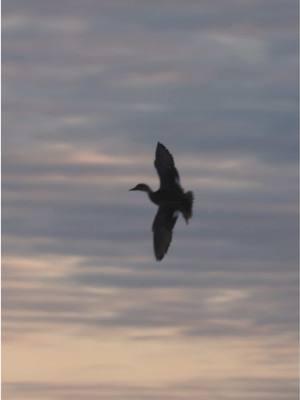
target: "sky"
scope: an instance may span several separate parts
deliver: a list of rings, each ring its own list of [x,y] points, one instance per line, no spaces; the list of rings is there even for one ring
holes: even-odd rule
[[[37,1],[7,0],[2,3],[2,55],[3,59],[2,122],[2,393],[6,400],[176,400],[297,400],[298,301],[298,5],[296,0],[165,0],[157,1],[133,0]],[[158,179],[153,164],[155,148],[159,140],[173,153],[184,189],[195,192],[194,215],[188,226],[179,218],[168,254],[159,264],[153,257],[151,225],[156,209],[142,193],[127,191],[141,181],[158,188]]]

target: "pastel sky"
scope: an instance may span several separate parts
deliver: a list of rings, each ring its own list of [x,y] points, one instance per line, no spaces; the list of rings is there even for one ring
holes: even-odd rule
[[[5,0],[2,4],[3,20],[2,209],[3,257],[2,280],[2,379],[4,400],[293,400],[297,399],[298,299],[298,83],[298,2],[294,0],[165,0],[157,1],[135,0]],[[156,209],[143,194],[127,190],[143,181],[156,188],[159,182],[152,162],[157,141],[164,143],[173,154],[185,188],[195,193],[194,217],[187,227],[181,218],[176,227],[172,245],[165,259],[158,264],[153,257],[151,226]]]

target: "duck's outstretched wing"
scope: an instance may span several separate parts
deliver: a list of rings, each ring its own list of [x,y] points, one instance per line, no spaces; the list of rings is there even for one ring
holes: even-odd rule
[[[175,166],[173,157],[166,147],[162,144],[158,142],[156,149],[154,165],[158,173],[160,180],[160,188],[168,190],[180,185],[180,179],[179,174]]]
[[[172,232],[177,220],[178,216],[178,211],[173,208],[165,206],[160,206],[156,215],[154,219],[152,227],[153,235],[154,255],[155,253],[156,260],[160,261],[164,256],[167,252],[169,247],[172,240]]]

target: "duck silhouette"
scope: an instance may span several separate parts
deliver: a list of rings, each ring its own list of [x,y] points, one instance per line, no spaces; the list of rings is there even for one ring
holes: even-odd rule
[[[154,254],[157,261],[162,260],[169,248],[172,238],[172,233],[180,212],[187,223],[192,216],[192,209],[194,196],[192,191],[185,192],[181,186],[179,174],[175,166],[174,160],[172,155],[164,145],[158,142],[156,150],[154,165],[159,176],[160,182],[160,186],[158,190],[154,192],[146,183],[139,183],[129,191],[142,191],[147,193],[151,201],[158,206],[158,210],[154,219],[152,227],[153,235]]]

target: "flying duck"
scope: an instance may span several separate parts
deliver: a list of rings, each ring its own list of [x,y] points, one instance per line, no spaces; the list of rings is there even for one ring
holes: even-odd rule
[[[162,260],[169,248],[172,238],[172,232],[178,218],[179,212],[181,212],[187,224],[192,215],[193,197],[193,192],[189,191],[187,192],[181,187],[179,174],[175,166],[174,160],[172,155],[164,145],[158,142],[156,150],[154,165],[159,176],[160,182],[160,186],[157,191],[153,191],[147,184],[141,183],[129,190],[132,191],[143,191],[147,193],[151,201],[158,206],[158,210],[154,219],[152,227],[153,237],[154,253],[157,261]]]

